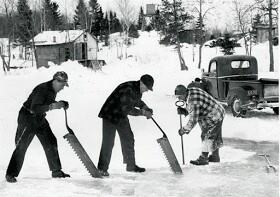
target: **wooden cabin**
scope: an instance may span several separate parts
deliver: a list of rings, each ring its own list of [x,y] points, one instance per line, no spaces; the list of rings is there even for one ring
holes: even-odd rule
[[[48,63],[49,61],[59,65],[60,64],[68,60],[77,60],[87,66],[88,63],[92,61],[97,61],[97,52],[98,50],[97,39],[89,33],[82,30],[67,30],[63,31],[44,31],[35,36],[34,38],[37,55],[38,61],[38,68],[43,66],[48,67]]]

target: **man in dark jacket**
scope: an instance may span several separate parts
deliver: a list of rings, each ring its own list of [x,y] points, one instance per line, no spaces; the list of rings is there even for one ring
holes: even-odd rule
[[[102,145],[99,157],[98,168],[100,172],[103,176],[109,176],[108,170],[110,161],[115,138],[116,130],[117,130],[119,135],[121,144],[124,162],[127,163],[126,170],[132,172],[144,172],[145,168],[138,167],[135,163],[134,136],[129,123],[128,115],[138,116],[142,115],[148,117],[146,118],[151,118],[152,114],[152,110],[141,100],[142,94],[147,91],[152,89],[154,82],[153,77],[147,74],[142,76],[139,81],[130,81],[120,84],[111,94],[103,105],[99,114],[99,117],[103,119],[103,134]]]
[[[61,165],[59,156],[57,148],[57,142],[56,138],[53,133],[46,118],[45,119],[46,114],[49,110],[60,109],[62,108],[67,109],[68,107],[68,102],[64,101],[55,102],[55,99],[58,92],[64,88],[64,86],[68,86],[68,77],[65,72],[61,71],[54,74],[53,79],[47,82],[40,84],[34,88],[27,100],[23,105],[19,112],[18,119],[18,125],[15,140],[16,147],[13,153],[6,172],[6,180],[9,182],[17,182],[16,178],[19,174],[22,167],[26,151],[32,140],[35,135],[37,136],[39,140],[42,145],[46,155],[49,167],[52,172],[52,177],[56,178],[57,177],[70,177],[70,175],[64,173],[61,169]]]
[[[186,108],[178,107],[178,113],[188,115],[189,117],[188,123],[178,130],[180,135],[187,134],[188,135],[198,122],[202,131],[201,135],[202,145],[202,152],[200,156],[197,160],[191,160],[190,163],[194,165],[206,165],[210,162],[220,162],[219,149],[223,145],[222,134],[222,125],[225,114],[225,110],[221,104],[216,101],[213,97],[203,90],[199,88],[195,87],[186,88],[184,85],[178,85],[175,90],[175,94],[178,98],[178,99],[186,102]],[[208,157],[209,152],[213,153]]]

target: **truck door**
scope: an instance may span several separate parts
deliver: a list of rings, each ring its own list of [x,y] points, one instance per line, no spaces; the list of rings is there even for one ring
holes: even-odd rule
[[[206,80],[207,84],[208,92],[215,98],[219,98],[218,91],[218,85],[217,81],[218,83],[217,72],[217,63],[216,61],[212,61],[211,63],[210,61],[209,69],[207,74],[206,75],[205,73],[203,78]]]

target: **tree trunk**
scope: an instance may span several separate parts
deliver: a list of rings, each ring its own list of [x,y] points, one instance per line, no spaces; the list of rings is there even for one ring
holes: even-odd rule
[[[199,46],[199,56],[198,69],[202,68],[201,67],[202,51],[202,45],[203,47],[202,42]]]
[[[274,71],[274,60],[273,53],[272,38],[272,4],[271,0],[269,0],[269,46],[270,62],[270,67],[269,71],[272,72]]]
[[[177,45],[177,50],[179,58],[181,70],[188,70],[188,68],[185,64],[185,63],[184,59],[181,53],[180,47],[180,43],[178,40]]]

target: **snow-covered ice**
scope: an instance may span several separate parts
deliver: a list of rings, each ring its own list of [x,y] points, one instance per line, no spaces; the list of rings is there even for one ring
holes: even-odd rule
[[[179,124],[179,117],[176,113],[175,100],[173,92],[176,85],[189,83],[196,77],[200,77],[201,73],[197,68],[198,48],[191,45],[183,45],[183,55],[190,71],[180,71],[177,54],[173,47],[159,46],[157,32],[143,32],[139,39],[134,40],[135,44],[128,48],[128,55],[132,56],[125,60],[119,60],[116,56],[116,48],[108,49],[104,47],[98,56],[106,60],[107,64],[101,71],[93,71],[82,66],[76,62],[68,61],[59,66],[53,64],[49,69],[43,68],[39,69],[29,68],[13,70],[7,75],[0,73],[0,166],[0,196],[11,197],[18,196],[22,197],[39,196],[126,196],[184,196],[201,197],[248,196],[271,197],[278,196],[279,192],[278,173],[265,173],[265,160],[257,155],[264,152],[271,154],[271,161],[278,169],[278,161],[279,119],[271,109],[248,112],[247,118],[235,118],[227,112],[223,127],[224,146],[220,151],[222,163],[199,167],[189,165],[189,160],[197,158],[200,152],[200,129],[197,125],[192,132],[184,138],[186,165],[182,166],[184,175],[173,175],[156,141],[162,134],[151,120],[141,117],[130,117],[131,126],[134,132],[135,138],[136,161],[139,166],[146,167],[147,172],[141,174],[127,173],[123,164],[120,145],[118,135],[116,138],[109,171],[111,177],[102,179],[94,179],[90,177],[63,137],[67,132],[64,121],[64,115],[62,110],[51,111],[47,114],[47,118],[57,139],[63,170],[71,174],[71,179],[52,179],[43,150],[37,138],[33,140],[26,154],[25,161],[17,183],[11,185],[4,180],[5,172],[14,147],[14,138],[17,125],[16,121],[19,109],[35,86],[50,79],[56,71],[63,70],[68,73],[70,87],[63,90],[57,95],[57,100],[63,99],[69,101],[68,120],[69,125],[74,131],[93,161],[97,164],[101,143],[102,134],[101,130],[102,122],[97,116],[102,105],[107,97],[118,84],[130,80],[138,80],[143,73],[151,74],[155,80],[154,91],[145,93],[142,98],[154,111],[154,118],[166,133],[178,159],[181,164],[181,142],[178,134]],[[268,51],[267,44],[254,46],[253,53],[257,58],[260,66],[259,70],[267,76],[269,68]],[[203,67],[207,67],[210,58],[220,54],[218,50],[204,46]],[[278,47],[274,47],[275,55],[276,71],[278,71]],[[238,48],[236,53],[243,53],[242,49]],[[272,73],[277,78],[279,73]],[[186,124],[187,118],[182,119]]]

